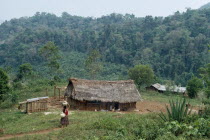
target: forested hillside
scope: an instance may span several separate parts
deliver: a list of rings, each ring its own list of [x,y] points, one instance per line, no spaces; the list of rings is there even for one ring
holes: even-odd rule
[[[205,9],[210,8],[210,2],[200,7],[199,9]]]
[[[39,53],[39,48],[49,41],[54,42],[59,49],[62,57],[60,63],[62,67],[61,78],[67,78],[71,76],[82,78],[89,78],[84,64],[88,53],[91,49],[98,49],[101,55],[101,62],[103,66],[102,70],[97,78],[113,80],[127,78],[128,68],[138,64],[147,64],[151,66],[157,76],[163,79],[175,80],[177,84],[185,85],[187,80],[189,80],[193,74],[197,75],[197,69],[210,62],[210,57],[208,51],[208,45],[210,42],[210,9],[202,10],[188,10],[184,13],[177,12],[173,15],[164,18],[158,17],[147,16],[143,18],[139,18],[128,14],[124,15],[118,14],[113,14],[96,18],[73,16],[64,12],[61,17],[47,13],[37,13],[31,17],[24,17],[17,19],[6,21],[0,25],[0,67],[12,67],[14,73],[18,66],[24,63],[31,63],[34,70],[42,76],[46,74],[44,63],[45,63]]]

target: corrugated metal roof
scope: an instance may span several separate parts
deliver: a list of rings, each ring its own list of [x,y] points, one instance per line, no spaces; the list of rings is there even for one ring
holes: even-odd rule
[[[48,96],[46,97],[39,97],[35,98],[27,99],[27,102],[31,102],[43,99],[45,99],[50,98]]]
[[[186,87],[181,87],[174,85],[176,86],[172,86],[168,87],[166,85],[162,85],[158,83],[151,85],[156,88],[156,89],[160,91],[164,91],[169,90],[169,91],[174,92],[182,93],[186,92]]]

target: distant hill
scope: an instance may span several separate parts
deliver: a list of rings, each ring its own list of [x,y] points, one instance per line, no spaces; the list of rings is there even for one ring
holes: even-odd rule
[[[39,50],[46,42],[51,41],[57,45],[60,51],[62,58],[60,62],[63,73],[59,76],[62,78],[70,77],[89,78],[84,64],[91,49],[98,49],[102,55],[100,61],[104,67],[96,79],[111,80],[125,79],[128,75],[128,69],[139,64],[150,65],[153,69],[157,77],[161,77],[163,79],[172,80],[179,84],[185,85],[192,75],[198,76],[198,69],[210,62],[210,55],[208,51],[208,45],[210,42],[210,22],[209,9],[205,10],[188,10],[183,13],[177,12],[173,15],[164,18],[158,17],[147,16],[143,18],[139,18],[132,15],[111,14],[97,18],[92,18],[73,16],[65,12],[59,17],[53,14],[45,13],[37,13],[31,17],[23,17],[18,19],[14,19],[5,22],[0,25],[0,67],[12,67],[14,71],[17,71],[19,66],[24,63],[30,63],[39,75],[48,76],[46,64],[39,52]]]
[[[209,9],[210,7],[210,2],[200,7],[199,9]]]

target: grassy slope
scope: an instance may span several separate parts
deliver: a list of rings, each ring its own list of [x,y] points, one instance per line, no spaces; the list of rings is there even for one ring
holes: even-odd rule
[[[185,97],[181,95],[168,93],[164,93],[164,94],[156,92],[152,92],[144,91],[145,92],[141,92],[142,97],[144,100],[155,101],[166,103],[168,103],[170,99],[171,100],[175,100],[181,98],[186,98],[189,103],[195,106],[200,105],[202,104],[200,103],[202,103],[200,99],[191,99],[187,97]]]
[[[161,131],[163,124],[160,120],[158,115],[154,114],[141,115],[135,114],[121,114],[110,112],[99,112],[79,111],[75,111],[69,116],[70,122],[70,126],[51,132],[47,134],[39,134],[27,136],[27,135],[20,138],[19,139],[27,140],[30,139],[63,139],[73,140],[77,139],[88,140],[120,140],[149,139],[153,139],[157,138],[159,140],[169,140],[167,139],[174,140],[184,140],[186,139],[180,136],[178,137]],[[43,129],[47,127],[49,128],[53,128],[58,126],[59,119],[59,115],[51,115],[43,117],[43,113],[36,113],[29,115],[25,115],[16,123],[13,126],[15,125],[15,128],[12,128],[12,122],[8,122],[8,124],[4,126],[5,131],[12,133],[18,133],[31,131],[35,131]],[[33,117],[35,119],[31,122],[27,122],[23,120],[31,121]],[[26,124],[21,127],[20,123]],[[37,130],[33,129],[32,128],[36,128]]]
[[[120,114],[108,112],[109,113],[103,112],[85,112],[87,111],[81,112],[77,111],[72,115],[70,115],[70,119],[71,125],[61,130],[58,130],[49,134],[30,136],[26,136],[21,139],[33,138],[40,139],[50,139],[48,138],[58,139],[62,138],[65,139],[69,138],[74,139],[82,138],[83,139],[95,139],[94,136],[101,139],[108,139],[119,134],[119,138],[125,134],[123,133],[127,133],[128,137],[132,139],[136,135],[134,129],[140,129],[135,122],[146,123],[151,123],[151,122],[155,124],[159,122],[157,114],[144,115],[130,114]],[[50,129],[59,127],[59,121],[60,117],[59,114],[60,110],[53,110],[53,112],[57,112],[57,114],[44,115],[44,113],[34,113],[30,115],[23,114],[19,110],[15,109],[7,109],[5,110],[1,110],[0,115],[0,129],[4,129],[4,134],[13,134],[22,133],[33,132],[41,130]],[[28,98],[41,96],[45,96],[45,88],[47,87],[49,90],[49,95],[52,96],[53,94],[53,87],[42,85],[44,86],[37,86],[30,89],[24,89],[18,92],[21,96],[20,101],[22,101]],[[141,92],[142,96],[144,100],[149,100],[154,101],[163,102],[167,103],[169,99],[176,99],[183,96],[181,96],[170,94],[160,94],[153,92]],[[190,102],[194,105],[202,103],[198,99],[190,99]],[[62,83],[58,86],[65,86],[67,83]],[[148,135],[144,132],[145,137]],[[145,128],[147,125],[145,123]],[[120,132],[125,131],[127,132]]]
[[[103,138],[119,135],[118,138],[123,138],[125,132],[131,139],[135,137],[135,129],[138,129],[138,123],[145,123],[145,125],[148,123],[154,123],[154,124],[158,123],[158,116],[154,115],[147,115],[125,114],[121,114],[109,112],[92,112],[84,111],[82,112],[78,111],[74,111],[72,115],[70,115],[70,125],[64,129],[58,130],[49,134],[41,135],[37,138],[42,138],[65,139],[93,139],[94,137]],[[60,116],[55,114],[45,115],[42,113],[34,113],[30,115],[26,115],[13,111],[12,112],[2,113],[0,114],[1,118],[7,119],[5,124],[3,128],[6,134],[12,134],[29,132],[52,128],[59,127],[59,120]],[[29,135],[22,138],[24,139],[28,139]],[[145,137],[147,132],[145,130]],[[30,136],[31,140],[33,137]],[[12,116],[8,118],[7,116]],[[126,131],[122,133],[121,131]],[[37,134],[34,138],[37,137]]]

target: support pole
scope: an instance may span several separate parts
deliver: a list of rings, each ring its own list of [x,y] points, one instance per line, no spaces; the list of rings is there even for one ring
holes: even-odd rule
[[[46,87],[46,96],[48,96],[48,89]]]
[[[54,98],[56,98],[56,86],[54,86]]]
[[[60,88],[58,88],[59,92],[59,101],[60,99]]]

